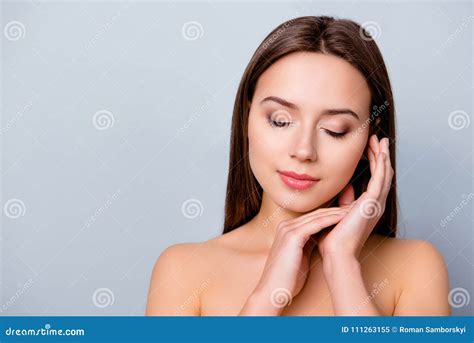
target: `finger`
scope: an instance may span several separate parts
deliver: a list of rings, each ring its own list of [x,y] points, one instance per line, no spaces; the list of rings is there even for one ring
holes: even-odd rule
[[[381,142],[382,151],[384,151],[388,156],[389,154],[389,139],[388,137],[384,137]]]
[[[344,208],[337,208],[331,211],[326,211],[319,213],[315,213],[311,216],[309,216],[303,220],[296,223],[292,225],[292,229],[298,229],[319,218],[326,217],[324,216],[338,215],[342,213],[346,214],[349,210],[349,206],[345,206]]]
[[[295,231],[303,237],[304,237],[304,241],[307,241],[308,237],[328,227],[337,223],[343,219],[346,213],[337,214],[321,217],[307,223],[296,230]]]
[[[385,175],[385,162],[383,158],[384,153],[380,152],[377,157],[377,162],[376,169],[374,174],[371,178],[368,185],[367,189],[368,193],[369,193],[375,197],[378,198],[382,191],[383,185],[384,185]]]
[[[371,147],[374,153],[374,156],[377,156],[379,152],[379,141],[377,136],[375,135],[374,134],[371,140]]]
[[[391,165],[390,154],[389,146],[389,142],[388,138],[386,139],[385,150],[387,156],[385,160],[385,180],[383,190],[382,192],[386,197],[389,192],[391,187],[393,175],[394,173],[393,169]]]
[[[369,147],[368,156],[369,157],[370,169],[370,170],[372,176],[375,172],[376,163],[376,159],[373,151],[372,148]]]
[[[381,152],[383,150],[381,149],[382,147],[381,139],[380,141],[379,139],[376,135],[375,139],[376,137],[376,142],[377,154]]]
[[[373,135],[372,135],[369,146],[372,154],[373,160],[372,159],[373,164],[372,166],[373,168],[371,172],[371,176],[375,174],[375,170],[377,158],[377,156],[379,152],[379,144],[377,136],[375,134]]]
[[[327,215],[340,212],[340,210],[344,210],[350,206],[338,206],[340,207],[320,208],[305,214],[295,219],[294,219],[284,225],[289,225],[293,226],[294,225],[298,225],[308,220],[309,219],[313,219],[322,215]]]

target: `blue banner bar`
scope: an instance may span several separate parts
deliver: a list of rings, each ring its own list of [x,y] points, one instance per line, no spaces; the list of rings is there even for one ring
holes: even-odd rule
[[[178,342],[322,342],[473,342],[474,338],[472,328],[473,316],[425,317],[117,317],[87,317],[83,316],[59,317],[9,316],[11,317],[0,317],[1,342]]]

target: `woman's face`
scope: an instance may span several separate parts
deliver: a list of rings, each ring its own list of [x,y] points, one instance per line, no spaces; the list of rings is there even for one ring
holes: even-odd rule
[[[250,163],[253,173],[266,194],[278,205],[293,211],[304,213],[324,205],[340,192],[348,184],[363,153],[368,139],[368,125],[363,125],[369,118],[371,95],[368,85],[363,75],[346,61],[336,56],[310,52],[297,52],[281,58],[265,71],[258,80],[250,109],[248,130]],[[293,172],[299,174],[306,174],[319,180],[310,184],[286,178],[280,172]],[[298,196],[294,197],[296,191]]]

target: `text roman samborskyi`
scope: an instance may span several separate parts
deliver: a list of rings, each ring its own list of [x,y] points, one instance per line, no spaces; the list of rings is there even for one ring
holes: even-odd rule
[[[425,327],[408,327],[400,326],[398,331],[401,333],[441,333],[462,334],[466,333],[466,327],[432,327],[427,326]]]

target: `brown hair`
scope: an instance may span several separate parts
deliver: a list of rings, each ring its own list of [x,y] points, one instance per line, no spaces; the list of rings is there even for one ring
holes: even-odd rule
[[[230,155],[225,207],[224,234],[231,231],[252,219],[260,210],[263,190],[251,171],[248,155],[249,148],[248,139],[248,119],[250,107],[258,78],[268,67],[284,56],[296,52],[316,52],[338,56],[348,62],[360,71],[366,79],[371,92],[371,103],[370,107],[373,111],[369,119],[374,117],[378,118],[369,122],[369,135],[376,134],[378,138],[388,137],[391,163],[395,172],[387,199],[385,211],[372,232],[395,238],[397,225],[396,167],[395,162],[395,112],[390,81],[383,58],[375,42],[365,28],[350,20],[323,16],[305,16],[289,20],[276,27],[264,40],[256,50],[245,70],[238,89],[234,105],[231,129]],[[369,161],[364,151],[364,157],[360,161],[350,181],[354,188],[356,199],[366,190],[370,177]],[[337,196],[331,200],[330,205],[337,200]]]

